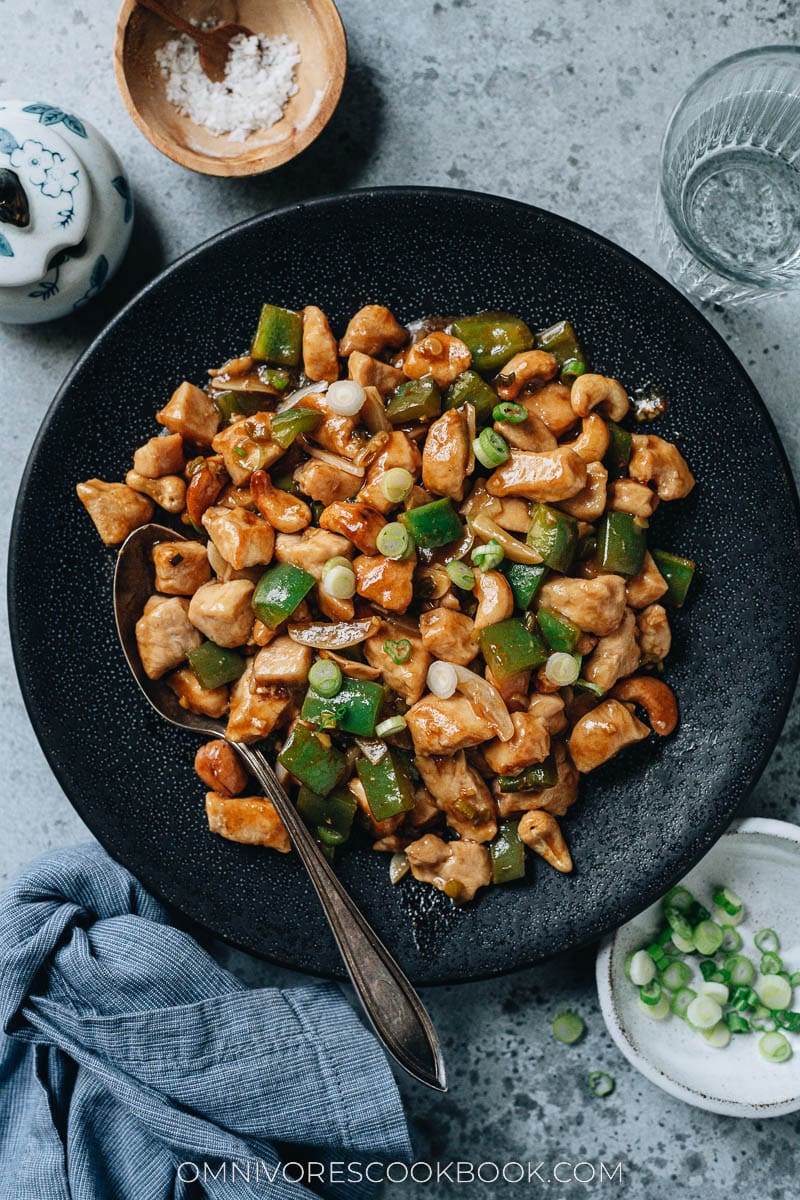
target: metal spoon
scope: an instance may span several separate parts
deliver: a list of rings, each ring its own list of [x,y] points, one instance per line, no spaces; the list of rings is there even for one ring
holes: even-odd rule
[[[351,981],[369,1019],[386,1048],[409,1074],[436,1090],[447,1091],[444,1062],[435,1029],[414,988],[342,886],[262,753],[253,746],[231,742],[281,817],[296,853],[308,872],[342,956]],[[148,524],[132,532],[119,551],[114,578],[114,607],[117,629],[127,662],[141,689],[154,709],[172,724],[208,738],[226,738],[223,722],[182,709],[176,696],[164,682],[147,679],[142,666],[134,628],[153,589],[152,549],[158,542],[184,540],[183,536],[164,526]]]
[[[137,0],[139,5],[151,11],[175,29],[188,35],[198,44],[200,63],[208,78],[213,82],[221,82],[224,78],[229,52],[230,40],[239,35],[252,36],[252,32],[247,27],[234,23],[226,22],[209,29],[194,25],[189,21],[175,13],[159,0]]]

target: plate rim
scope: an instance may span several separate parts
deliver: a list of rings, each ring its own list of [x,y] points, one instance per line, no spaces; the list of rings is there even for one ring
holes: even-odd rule
[[[621,258],[660,288],[667,288],[684,312],[700,321],[742,383],[763,420],[777,454],[777,462],[787,482],[795,524],[800,531],[800,494],[786,450],[768,407],[738,357],[701,310],[650,265],[609,238],[576,221],[525,201],[473,189],[409,185],[367,186],[293,202],[258,213],[217,232],[166,265],[158,274],[134,294],[89,342],[64,377],[46,411],[29,450],[14,505],[8,545],[7,584],[7,611],[13,662],[26,713],[47,762],[67,800],[105,850],[129,871],[129,865],[108,846],[110,839],[100,838],[85,818],[82,804],[72,798],[65,784],[66,771],[40,731],[40,721],[19,651],[21,615],[14,594],[20,555],[21,517],[37,455],[64,396],[82,367],[136,305],[158,287],[165,278],[212,247],[245,230],[291,213],[322,210],[353,200],[386,197],[453,200],[492,205],[511,213],[531,214],[588,238]],[[168,910],[196,929],[250,955],[303,974],[337,980],[346,978],[343,972],[304,968],[277,953],[259,953],[231,936],[218,932],[166,897],[160,887],[147,884],[148,891]],[[641,891],[631,905],[619,910],[621,925],[634,918],[697,864],[731,824],[729,813],[716,820],[703,834],[691,859],[667,878],[667,883]],[[511,965],[475,972],[456,980],[442,977],[415,978],[416,986],[449,986],[454,983],[478,981],[513,974],[563,954],[597,943],[604,934],[593,931],[545,954]],[[750,785],[737,799],[737,806],[744,802],[759,780],[782,734],[800,674],[800,637],[794,643],[790,675],[791,684],[776,715],[775,730],[758,759]]]

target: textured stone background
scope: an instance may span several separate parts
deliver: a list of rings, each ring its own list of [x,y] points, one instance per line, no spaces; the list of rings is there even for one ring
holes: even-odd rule
[[[608,4],[571,0],[552,7],[532,0],[393,0],[341,0],[349,38],[351,68],[340,107],[330,127],[301,160],[266,178],[234,183],[190,175],[160,156],[138,133],[123,109],[113,78],[110,55],[116,6],[108,0],[0,0],[0,95],[48,100],[91,119],[110,137],[127,165],[138,201],[134,245],[120,276],[105,295],[78,316],[50,326],[0,329],[2,466],[6,503],[0,515],[4,559],[12,502],[29,447],[56,388],[76,356],[117,308],[162,266],[203,239],[243,217],[311,196],[364,185],[414,183],[476,188],[533,202],[591,226],[657,266],[652,214],[660,135],[669,112],[686,86],[713,61],[747,47],[797,40],[797,0],[616,0]],[[624,1164],[623,1184],[606,1190],[640,1200],[659,1200],[678,1188],[687,1196],[726,1200],[732,1192],[776,1199],[798,1195],[792,1154],[800,1127],[797,1116],[750,1124],[689,1109],[661,1093],[626,1065],[605,1033],[594,996],[592,955],[585,952],[503,980],[431,991],[425,996],[443,1037],[452,1085],[444,1099],[400,1080],[423,1158],[558,1161]],[[7,764],[1,806],[0,885],[38,851],[83,840],[87,833],[50,775],[19,698],[4,621],[2,628],[0,706]],[[792,298],[710,315],[749,371],[773,414],[796,471],[800,468],[800,427],[797,423],[800,301]],[[798,706],[746,811],[797,820]],[[548,1035],[551,1016],[566,1006],[585,1016],[589,1035],[578,1047],[562,1050]],[[224,959],[252,983],[288,979],[288,975],[219,947]],[[585,1073],[598,1066],[617,1077],[616,1093],[597,1101],[585,1090]],[[579,1184],[543,1188],[552,1199],[585,1191]],[[509,1185],[471,1189],[483,1197],[514,1192]],[[442,1185],[445,1197],[465,1191]],[[406,1185],[389,1191],[426,1193]]]

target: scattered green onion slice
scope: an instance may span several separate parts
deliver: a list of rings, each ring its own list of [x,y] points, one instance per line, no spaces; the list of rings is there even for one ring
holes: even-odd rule
[[[493,537],[486,544],[477,546],[471,552],[472,561],[479,570],[483,572],[493,570],[500,565],[504,557],[504,551],[499,543]]]
[[[696,949],[693,937],[687,938],[682,937],[678,932],[672,931],[672,940],[677,950],[684,954],[694,953]]]
[[[639,995],[640,999],[645,1005],[652,1006],[657,1005],[663,994],[662,986],[658,980],[654,979],[639,988]]]
[[[475,576],[474,571],[463,562],[459,560],[454,560],[446,564],[445,570],[452,583],[456,586],[463,590],[471,591],[475,585]]]
[[[381,489],[386,499],[393,504],[401,503],[411,491],[414,485],[414,479],[409,471],[401,467],[396,467],[390,469],[381,476]]]
[[[550,683],[558,687],[570,686],[576,682],[580,672],[580,660],[574,656],[565,652],[554,652],[548,658],[545,667],[545,674]]]
[[[506,461],[510,455],[510,450],[507,441],[492,428],[487,426],[483,429],[478,437],[473,440],[472,447],[475,456],[482,465],[488,469],[496,468]]]
[[[782,974],[784,967],[783,961],[780,956],[775,953],[764,953],[760,961],[759,968],[761,975]]]
[[[308,683],[318,695],[324,698],[331,698],[337,695],[342,688],[343,678],[341,669],[335,662],[325,659],[319,659],[311,666],[308,676]]]
[[[732,1034],[745,1034],[750,1032],[751,1028],[749,1020],[740,1013],[734,1010],[728,1013],[725,1017],[725,1023]]]
[[[400,560],[408,557],[414,551],[414,541],[407,528],[399,522],[392,522],[385,525],[380,531],[376,540],[377,550],[386,557],[395,560]]]
[[[656,966],[651,956],[644,949],[630,953],[626,962],[625,969],[627,976],[634,985],[642,986],[651,982],[656,977]]]
[[[792,998],[792,988],[790,983],[780,975],[770,974],[761,977],[755,985],[755,990],[761,1003],[772,1011],[788,1009]]]
[[[743,911],[743,901],[730,889],[723,886],[715,890],[713,894],[713,901],[717,905],[730,916],[735,916]]]
[[[783,1034],[776,1032],[769,1032],[763,1034],[758,1043],[759,1051],[768,1062],[781,1063],[787,1061],[792,1055],[792,1049],[790,1044]]]
[[[697,995],[694,989],[687,987],[683,987],[674,993],[670,1005],[672,1012],[679,1017],[684,1019],[690,1004],[693,1002]]]
[[[575,1013],[568,1011],[556,1016],[552,1024],[553,1036],[559,1041],[568,1045],[575,1044],[583,1034],[585,1027],[583,1020]]]
[[[722,944],[723,937],[722,928],[715,922],[711,920],[702,920],[694,927],[693,938],[697,951],[704,955],[714,955]]]
[[[723,1019],[723,1012],[720,1003],[712,997],[701,993],[691,1002],[686,1011],[686,1018],[690,1025],[700,1030],[710,1029]]]
[[[455,667],[451,663],[437,660],[432,663],[427,672],[427,685],[430,691],[440,699],[447,699],[455,693],[458,682],[458,677]]]
[[[319,824],[316,828],[316,834],[320,841],[326,845],[335,847],[342,844],[346,839],[346,835],[339,830],[327,825]]]
[[[331,383],[323,397],[323,403],[338,415],[353,416],[360,412],[366,399],[366,393],[364,387],[355,380],[341,380]]]
[[[775,1030],[776,1026],[775,1018],[769,1009],[760,1004],[751,1012],[750,1021],[751,1029],[760,1032],[771,1032]]]
[[[576,377],[585,373],[586,369],[586,365],[582,360],[576,359],[571,359],[566,361],[561,369],[561,377]]]
[[[663,1020],[669,1014],[670,1008],[669,1001],[666,994],[662,993],[660,1000],[654,1005],[647,1004],[642,1001],[640,996],[638,1003],[639,1005],[639,1011],[653,1020]]]
[[[412,652],[412,645],[409,639],[403,638],[398,640],[386,640],[383,644],[383,650],[392,660],[397,665],[402,665],[408,661]]]
[[[664,909],[673,908],[685,914],[691,909],[695,902],[695,899],[689,890],[682,886],[677,886],[665,894],[663,901]]]
[[[692,977],[692,972],[690,967],[681,960],[672,961],[661,971],[659,976],[662,986],[672,991],[677,991],[686,986]]]
[[[672,907],[665,908],[665,918],[672,931],[673,941],[676,934],[685,942],[691,942],[694,946],[693,937],[693,929],[686,916],[679,909]]]
[[[793,988],[800,987],[800,970],[791,974],[790,978],[790,982]]]
[[[727,954],[732,955],[742,948],[742,938],[737,929],[727,923],[721,926],[723,935],[720,949]]]
[[[494,421],[505,422],[514,425],[523,424],[527,419],[528,413],[523,405],[513,402],[508,401],[496,405],[492,411],[492,417]]]
[[[729,988],[725,984],[708,980],[710,981],[704,981],[700,988],[700,994],[710,996],[717,1001],[721,1006],[728,1002],[730,994]]]
[[[759,931],[754,937],[754,943],[757,949],[764,954],[771,953],[775,955],[780,948],[780,942],[777,933],[768,927]]]
[[[732,984],[751,984],[755,977],[756,973],[755,968],[750,959],[743,955],[735,955],[726,959],[724,963],[724,969],[729,972]]]
[[[322,581],[323,589],[336,599],[350,599],[356,592],[356,577],[351,565],[348,561],[346,566],[338,563],[323,571]]]
[[[615,1088],[615,1081],[613,1077],[606,1072],[598,1071],[592,1071],[588,1077],[588,1085],[591,1092],[596,1096],[601,1098],[611,1094]]]
[[[729,1044],[731,1037],[731,1031],[725,1021],[721,1021],[709,1029],[702,1030],[702,1035],[708,1044],[716,1048],[724,1048]]]
[[[403,716],[398,715],[387,719],[375,726],[375,732],[377,738],[385,738],[401,732],[407,728],[407,722]]]

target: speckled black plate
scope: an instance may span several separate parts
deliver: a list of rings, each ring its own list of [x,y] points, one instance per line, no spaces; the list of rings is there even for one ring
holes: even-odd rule
[[[688,607],[676,617],[667,677],[679,696],[682,720],[676,736],[663,742],[652,737],[589,778],[564,824],[577,868],[569,878],[531,861],[525,883],[489,890],[465,910],[410,878],[391,888],[386,857],[364,849],[342,855],[340,873],[369,918],[415,981],[454,981],[514,969],[601,934],[643,908],[704,854],[755,782],[779,735],[797,674],[800,616],[800,538],[797,497],[786,459],[764,405],[732,354],[699,313],[669,285],[621,249],[575,224],[523,204],[457,191],[389,189],[343,195],[265,215],[219,236],[170,267],[109,325],[69,375],[41,428],[20,492],[9,559],[11,625],[19,677],[34,727],[62,787],[99,840],[161,898],[204,926],[251,951],[300,969],[338,975],[338,957],[310,887],[295,858],[237,846],[208,834],[201,785],[191,770],[196,740],[157,720],[130,677],[116,639],[110,600],[114,551],[104,549],[74,493],[75,482],[91,476],[122,479],[134,448],[155,431],[153,414],[183,378],[202,380],[205,370],[246,345],[264,299],[295,307],[312,302],[326,310],[338,331],[362,303],[385,302],[405,321],[429,313],[505,308],[540,327],[571,316],[596,370],[622,378],[630,390],[653,379],[665,383],[673,402],[656,431],[679,442],[700,482],[687,501],[661,507],[653,523],[652,543],[696,557],[701,569]]]

